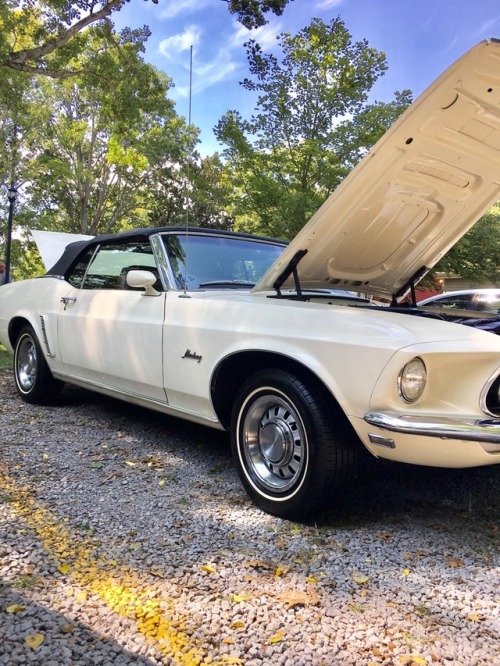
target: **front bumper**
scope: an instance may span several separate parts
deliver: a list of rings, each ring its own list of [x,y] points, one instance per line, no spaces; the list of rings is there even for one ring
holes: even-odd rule
[[[371,412],[364,416],[364,421],[369,424],[388,431],[405,434],[439,438],[472,441],[481,443],[484,450],[489,453],[500,453],[500,419],[496,418],[486,419],[438,417],[403,415],[393,413]]]

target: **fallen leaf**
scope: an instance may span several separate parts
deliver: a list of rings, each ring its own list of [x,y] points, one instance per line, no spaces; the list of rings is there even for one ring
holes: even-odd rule
[[[403,572],[404,575],[406,576],[410,575],[410,570],[408,569],[404,569]]]
[[[57,565],[57,569],[61,574],[65,575],[69,573],[70,569],[69,565],[68,564],[60,563]]]
[[[300,605],[317,605],[320,601],[319,597],[314,589],[310,589],[306,592],[298,590],[287,590],[280,594],[277,599],[286,605],[288,609]]]
[[[44,635],[37,633],[29,635],[25,638],[25,641],[30,648],[35,649],[41,645],[43,643],[44,639]]]
[[[415,655],[404,655],[398,658],[402,664],[407,664],[411,666],[416,665],[422,666],[426,666],[428,663],[426,659]]]
[[[282,641],[284,637],[283,636],[280,632],[277,632],[269,641],[270,644],[274,644],[278,643]]]
[[[453,568],[459,568],[464,566],[464,565],[463,561],[458,558],[448,558],[447,562],[448,566],[452,567]]]
[[[229,645],[233,645],[234,643],[234,639],[230,637],[224,638],[222,642]]]
[[[22,611],[26,609],[26,606],[18,604],[14,604],[9,606],[4,610],[8,613],[13,614],[14,614]]]
[[[213,566],[206,564],[208,565],[201,565],[200,568],[201,570],[206,572],[210,574],[212,574],[216,572],[216,570]]]
[[[473,622],[482,622],[484,619],[478,612],[474,611],[467,615],[467,619]]]
[[[240,603],[249,599],[250,595],[245,592],[240,593],[242,594],[232,594],[231,597],[234,602],[239,603]]]
[[[74,626],[70,624],[68,624],[63,627],[62,628],[62,632],[65,633],[72,633],[74,630]]]
[[[354,582],[360,585],[366,584],[369,580],[369,576],[361,574],[358,572],[354,572],[352,578]]]
[[[126,463],[127,465],[132,467],[136,466],[136,463],[131,461],[126,461]]]
[[[235,621],[230,625],[232,629],[233,628],[243,628],[245,627],[245,623],[243,621],[239,620]]]

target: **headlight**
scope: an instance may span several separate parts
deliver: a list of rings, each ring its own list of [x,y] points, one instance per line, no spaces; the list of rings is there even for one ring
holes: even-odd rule
[[[423,393],[426,383],[426,368],[424,363],[420,358],[416,357],[406,364],[402,369],[398,377],[398,389],[400,397],[407,403],[412,403],[418,400]]]

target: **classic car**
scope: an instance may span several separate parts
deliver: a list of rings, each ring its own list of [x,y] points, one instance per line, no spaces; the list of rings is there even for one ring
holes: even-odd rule
[[[245,489],[260,508],[285,518],[302,519],[330,507],[352,475],[356,459],[363,446],[376,457],[426,466],[463,467],[500,463],[500,337],[415,307],[415,284],[499,197],[500,193],[500,41],[489,40],[478,45],[455,63],[412,105],[343,182],[291,243],[223,231],[182,228],[140,229],[71,242],[44,276],[0,288],[0,340],[12,353],[17,393],[30,404],[54,400],[65,381],[146,407],[230,432],[234,462]],[[376,306],[371,296],[392,301],[389,307]],[[413,304],[402,303],[408,292]]]

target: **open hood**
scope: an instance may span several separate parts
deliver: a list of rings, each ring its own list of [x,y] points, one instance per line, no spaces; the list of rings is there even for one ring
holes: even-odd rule
[[[447,70],[414,102],[332,194],[254,288],[259,291],[292,287],[298,282],[303,289],[339,288],[399,298],[433,266],[500,197],[500,40],[487,40],[474,47]]]

